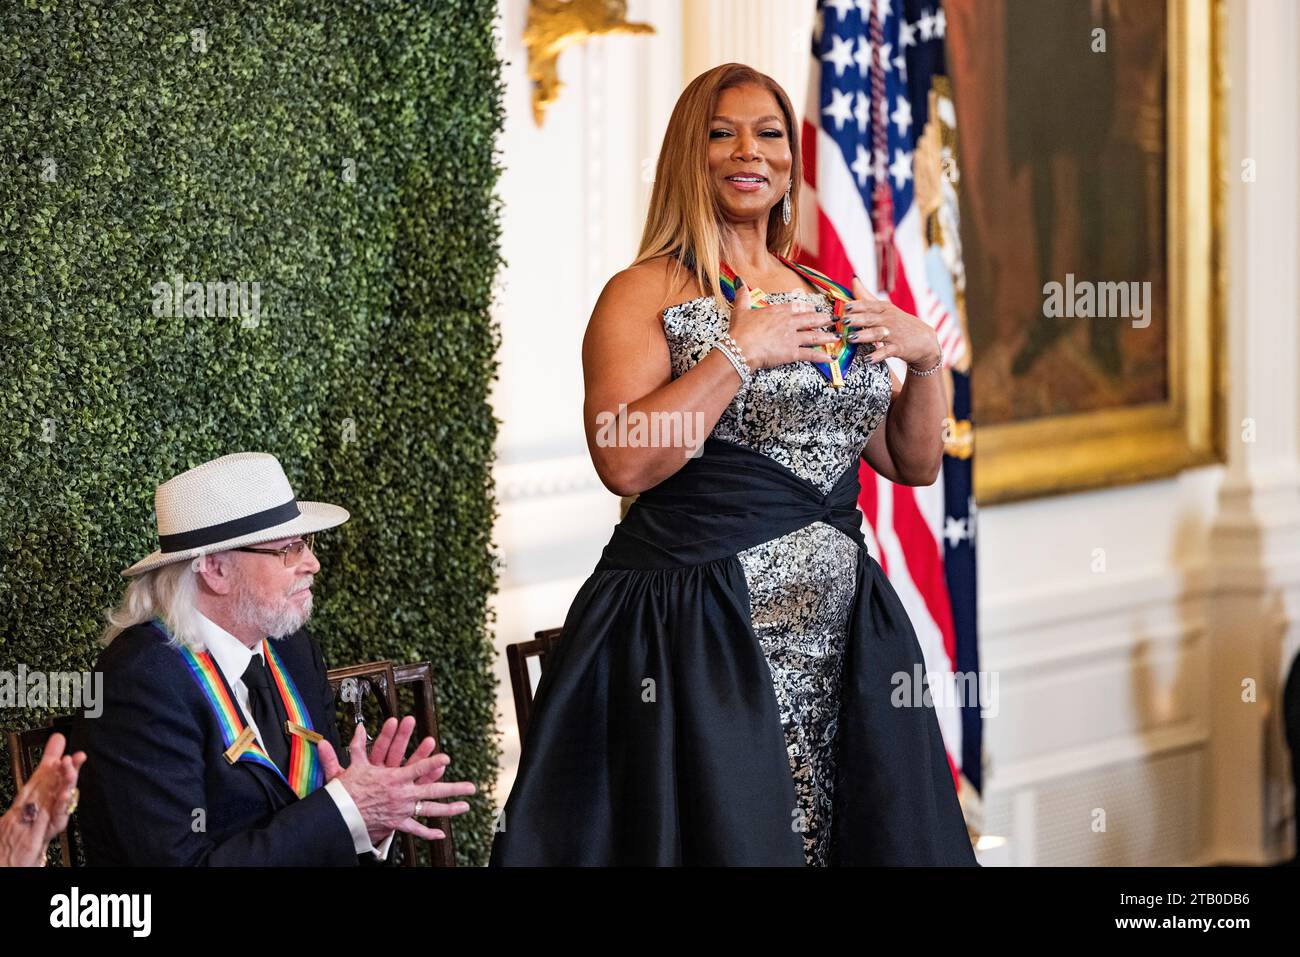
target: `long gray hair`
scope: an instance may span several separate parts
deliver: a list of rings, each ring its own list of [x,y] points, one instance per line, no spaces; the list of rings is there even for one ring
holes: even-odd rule
[[[202,644],[197,622],[197,576],[190,561],[180,561],[147,571],[132,579],[118,605],[105,611],[107,625],[100,640],[107,645],[128,628],[157,618],[163,622],[171,633],[173,643],[185,645],[195,650],[201,650]]]

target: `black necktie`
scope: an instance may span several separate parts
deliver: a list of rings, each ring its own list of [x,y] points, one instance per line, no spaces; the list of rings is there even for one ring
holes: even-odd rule
[[[273,689],[269,674],[260,654],[254,654],[242,678],[248,690],[253,719],[257,726],[268,755],[284,774],[288,772],[288,742],[285,730],[286,715],[279,694]]]

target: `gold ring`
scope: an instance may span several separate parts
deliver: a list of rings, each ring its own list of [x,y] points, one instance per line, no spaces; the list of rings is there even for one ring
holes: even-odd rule
[[[68,805],[65,814],[70,816],[76,811],[79,801],[79,788],[73,787],[70,792]]]

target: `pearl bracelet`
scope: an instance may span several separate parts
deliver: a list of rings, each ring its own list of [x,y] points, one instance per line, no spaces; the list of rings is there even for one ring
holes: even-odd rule
[[[941,368],[943,361],[942,353],[939,359],[933,367],[925,371],[916,370],[910,364],[906,367],[910,374],[918,376],[928,376],[933,374]]]
[[[721,338],[713,344],[713,348],[721,352],[734,367],[741,380],[742,389],[750,380],[752,373],[738,346],[734,346],[734,339],[731,344],[725,340],[731,338],[727,335],[725,339]]]
[[[749,367],[746,358],[741,348],[728,331],[723,331],[720,335],[720,339],[733,350],[735,354],[748,370]]]

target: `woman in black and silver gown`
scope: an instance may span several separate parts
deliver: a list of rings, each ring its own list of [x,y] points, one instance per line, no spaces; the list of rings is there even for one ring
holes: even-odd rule
[[[857,282],[845,318],[861,340],[836,389],[810,359],[815,347],[833,342],[831,288],[785,258],[795,219],[783,198],[799,181],[797,128],[784,91],[766,76],[733,63],[704,73],[684,92],[668,126],[639,263],[612,282],[596,309],[584,348],[589,442],[600,477],[616,492],[640,492],[572,606],[538,688],[519,771],[494,841],[492,864],[975,864],[933,708],[893,706],[891,675],[910,675],[923,656],[900,602],[863,543],[856,471],[863,455],[886,478],[918,484],[933,482],[942,448],[939,428],[944,412],[937,339],[926,324],[870,297]],[[610,448],[593,432],[593,413],[621,403],[632,412],[678,411],[707,419],[708,439],[693,457],[678,448]],[[715,293],[681,300],[653,315],[654,328],[623,318],[644,306],[638,296],[674,294],[644,277],[686,274],[708,258],[709,237],[679,206],[702,176],[714,192],[717,250],[745,281],[734,291],[696,270],[697,290]],[[900,388],[882,356],[899,356],[915,374]],[[758,278],[768,292],[762,309],[748,310]],[[648,358],[633,349],[643,334],[654,343]],[[729,187],[738,171],[762,184]],[[704,150],[709,160],[698,178],[691,163]],[[630,273],[626,297],[610,293]]]

